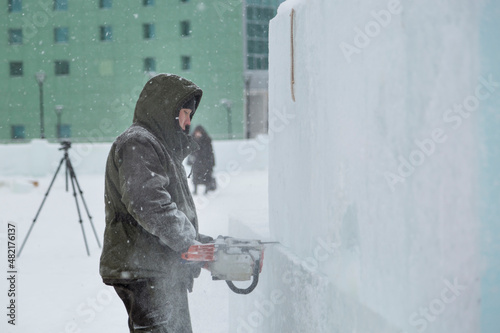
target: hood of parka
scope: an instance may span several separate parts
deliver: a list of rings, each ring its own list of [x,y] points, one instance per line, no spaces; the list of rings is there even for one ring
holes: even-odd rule
[[[171,74],[159,74],[148,81],[145,85],[140,95],[135,108],[133,122],[139,124],[147,129],[154,135],[181,160],[182,160],[198,147],[194,140],[184,132],[180,126],[177,118],[182,105],[187,101],[194,97],[196,100],[196,108],[198,107],[202,96],[202,90],[192,82],[179,76]],[[196,110],[192,110],[191,120]]]

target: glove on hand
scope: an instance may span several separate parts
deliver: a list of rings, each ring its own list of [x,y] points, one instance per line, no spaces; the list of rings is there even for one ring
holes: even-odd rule
[[[201,234],[199,234],[198,238],[199,242],[203,243],[201,244],[206,244],[214,241],[214,238],[210,236]]]

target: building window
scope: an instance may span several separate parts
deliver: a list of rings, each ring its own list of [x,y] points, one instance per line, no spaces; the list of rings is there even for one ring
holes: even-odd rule
[[[22,36],[22,29],[9,29],[8,34],[9,32],[9,44],[22,44],[23,39]]]
[[[69,34],[69,29],[66,27],[56,27],[58,28],[54,28],[54,39],[55,43],[66,43],[68,42]]]
[[[246,12],[247,14],[247,19],[253,21],[269,22],[275,15],[275,9],[271,7],[259,7],[256,5],[249,5]]]
[[[23,62],[10,62],[10,76],[12,77],[23,76]]]
[[[58,131],[58,138],[70,138],[71,136],[71,125],[67,124],[60,124],[59,126],[56,125],[56,131],[57,129]]]
[[[9,13],[14,12],[21,12],[22,10],[22,1],[20,0],[8,0],[8,11]]]
[[[99,72],[101,76],[112,76],[114,73],[114,64],[113,60],[102,60],[99,65]]]
[[[262,3],[259,4],[254,2],[246,7],[247,27],[247,69],[254,70],[268,70],[268,57],[269,51],[268,47],[269,21],[275,16],[276,10],[275,6],[266,5]]]
[[[189,56],[182,56],[181,59],[181,68],[183,71],[187,71],[191,69],[191,57]]]
[[[249,40],[248,43],[248,53],[251,54],[268,54],[268,43],[267,41],[257,40],[258,41],[253,40]]]
[[[249,37],[254,37],[267,39],[268,37],[268,22],[264,24],[261,24],[251,23],[247,25],[247,32]]]
[[[99,8],[103,9],[106,8],[111,8],[112,6],[112,0],[100,0],[99,3]]]
[[[100,29],[100,40],[103,41],[111,41],[112,39],[112,30],[111,26],[101,26]]]
[[[186,21],[181,21],[180,24],[181,32],[180,32],[182,37],[190,36],[191,34],[190,21]]]
[[[12,125],[11,128],[11,138],[14,139],[25,139],[25,126],[23,125]]]
[[[146,23],[148,24],[143,24],[143,35],[144,39],[154,39],[155,37],[155,25],[151,23]]]
[[[143,6],[153,6],[154,4],[154,0],[143,0]]]
[[[248,56],[247,59],[247,69],[252,70],[267,70],[268,68],[268,57],[266,56],[259,55],[256,55],[252,56]]]
[[[64,11],[68,10],[68,1],[66,0],[54,0],[54,10],[59,11]]]
[[[144,59],[144,71],[147,72],[156,72],[156,62],[155,58],[149,57]]]
[[[65,60],[57,60],[53,63],[55,63],[55,75],[59,76],[64,75],[69,75],[70,71],[69,66],[69,61]]]

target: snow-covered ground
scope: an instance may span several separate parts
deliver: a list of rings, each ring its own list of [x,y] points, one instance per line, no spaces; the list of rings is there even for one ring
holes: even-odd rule
[[[91,255],[87,256],[72,191],[66,193],[64,175],[60,172],[21,254],[16,263],[17,277],[16,294],[16,326],[8,325],[7,308],[9,300],[7,293],[9,286],[6,277],[2,278],[0,285],[2,316],[0,332],[48,332],[53,333],[86,332],[124,332],[128,330],[125,308],[112,289],[102,283],[98,271],[100,251],[84,208],[80,206],[86,235]],[[243,171],[223,179],[217,191],[207,196],[201,195],[196,196],[201,232],[210,235],[227,235],[229,216],[235,217],[253,210],[267,212],[267,170],[255,171]],[[18,252],[53,176],[49,175],[40,178],[12,177],[0,178],[0,230],[2,269],[7,275],[7,223],[16,223],[16,240]],[[203,270],[201,275],[195,282],[194,291],[189,295],[193,332],[228,332],[228,300],[229,290],[224,282],[212,281],[209,273]],[[76,173],[101,243],[104,228],[103,175],[80,175]],[[39,181],[38,187],[32,186],[31,181]]]

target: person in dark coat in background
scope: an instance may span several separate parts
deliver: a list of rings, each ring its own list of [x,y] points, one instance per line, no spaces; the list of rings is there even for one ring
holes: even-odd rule
[[[188,305],[187,290],[192,291],[193,279],[200,274],[200,267],[181,262],[181,256],[191,245],[203,243],[203,236],[198,233],[198,221],[194,203],[188,186],[186,174],[182,161],[199,146],[188,134],[190,122],[202,97],[202,90],[193,83],[177,75],[161,74],[149,80],[144,87],[137,102],[132,125],[114,141],[108,156],[105,178],[105,197],[106,225],[104,235],[104,244],[100,260],[100,273],[104,283],[113,286],[127,308],[130,332],[192,332]]]
[[[215,163],[215,159],[212,144],[212,140],[204,128],[200,125],[198,125],[193,132],[192,136],[199,146],[200,149],[192,153],[188,158],[188,164],[192,166],[192,180],[194,187],[194,194],[197,194],[197,189],[198,185],[205,185],[205,194],[216,189],[216,181],[212,174]]]

